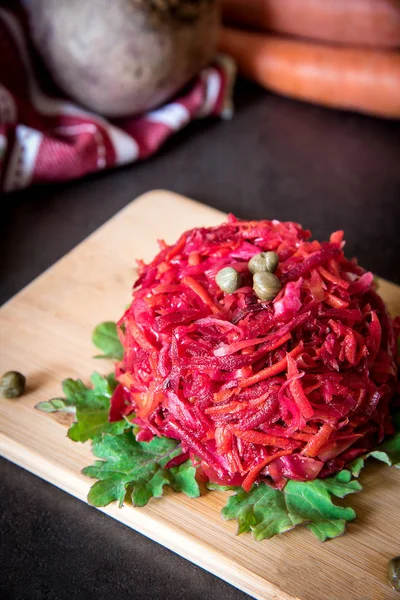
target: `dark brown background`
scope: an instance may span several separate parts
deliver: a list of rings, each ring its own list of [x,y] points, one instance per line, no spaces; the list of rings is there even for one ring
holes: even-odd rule
[[[357,255],[362,266],[400,284],[400,123],[380,120],[349,113],[339,113],[286,100],[241,83],[236,92],[236,114],[231,121],[197,122],[177,136],[154,158],[146,162],[64,185],[35,188],[1,198],[0,272],[1,276],[0,302],[4,302],[139,194],[156,187],[173,190],[225,211],[232,211],[239,217],[295,220],[312,229],[314,237],[326,239],[334,229],[345,229],[348,255]],[[6,461],[0,461],[0,597],[5,600],[30,600],[97,599],[238,600],[247,596],[154,543]]]

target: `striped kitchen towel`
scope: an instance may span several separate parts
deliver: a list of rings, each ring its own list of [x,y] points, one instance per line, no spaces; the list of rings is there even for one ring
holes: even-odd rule
[[[166,105],[136,117],[108,120],[73,103],[58,92],[49,92],[49,85],[45,82],[25,27],[17,13],[0,8],[0,193],[24,188],[37,183],[63,181],[81,177],[86,174],[143,159],[155,153],[173,133],[180,130],[193,120],[210,116],[229,118],[232,113],[231,95],[235,71],[232,60],[225,56],[218,56],[212,64],[202,70],[196,78],[179,94]]]

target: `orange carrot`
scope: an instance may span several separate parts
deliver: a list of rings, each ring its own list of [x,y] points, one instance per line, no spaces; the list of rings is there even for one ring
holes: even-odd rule
[[[334,108],[349,109],[389,118],[400,118],[400,52],[388,51],[377,51],[344,47],[331,47],[327,45],[294,40],[265,34],[252,33],[223,27],[220,36],[219,49],[235,58],[240,73],[268,89],[290,97]]]
[[[276,459],[291,453],[291,450],[282,450],[266,458],[260,463],[251,469],[245,478],[242,484],[243,489],[247,492],[249,492],[251,488],[258,476],[261,470]]]
[[[349,304],[349,303],[334,295],[329,293],[327,293],[325,297],[325,303],[336,309],[343,309],[348,308]]]
[[[249,386],[279,374],[286,369],[287,365],[287,355],[284,358],[270,366],[263,369],[259,371],[255,374],[247,378],[242,378],[239,384],[240,388],[245,388]],[[302,340],[295,348],[288,353],[289,357],[296,358],[303,352],[304,346]]]
[[[289,447],[292,448],[292,441],[287,438],[285,438],[267,434],[254,430],[243,431],[234,429],[233,432],[238,438],[242,439],[247,442],[256,444],[261,445],[274,446],[279,448],[286,449]]]
[[[400,4],[398,0],[221,0],[224,19],[228,22],[241,24],[256,28],[318,40],[343,44],[365,45],[375,47],[400,47]]]
[[[307,444],[302,451],[302,454],[309,457],[313,457],[317,456],[319,452],[324,445],[328,440],[331,434],[335,429],[334,425],[328,423],[324,423],[321,427],[318,432]]]
[[[221,309],[214,303],[212,298],[201,284],[190,276],[187,276],[183,278],[182,282],[186,285],[196,294],[197,294],[204,304],[208,305],[213,313],[218,313]]]

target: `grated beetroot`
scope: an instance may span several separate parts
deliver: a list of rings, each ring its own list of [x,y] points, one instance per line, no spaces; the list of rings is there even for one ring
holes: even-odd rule
[[[335,232],[327,242],[310,241],[310,232],[293,222],[263,221],[244,222],[230,216],[227,222],[219,227],[194,229],[183,234],[175,245],[169,246],[161,242],[161,251],[149,265],[139,263],[139,278],[135,284],[132,303],[118,324],[125,355],[115,370],[119,384],[112,400],[110,421],[135,412],[134,422],[139,426],[138,440],[146,441],[160,434],[180,440],[184,459],[190,457],[213,482],[242,486],[246,490],[261,479],[281,490],[288,479],[309,480],[330,475],[341,469],[350,461],[369,450],[393,431],[390,414],[397,378],[395,332],[399,327],[399,320],[392,322],[381,299],[375,291],[372,276],[343,254],[343,232]],[[262,302],[254,294],[247,262],[254,254],[270,250],[277,252],[280,260],[276,273],[284,286],[274,301]],[[243,286],[229,296],[220,290],[215,281],[217,271],[230,265],[242,274]]]

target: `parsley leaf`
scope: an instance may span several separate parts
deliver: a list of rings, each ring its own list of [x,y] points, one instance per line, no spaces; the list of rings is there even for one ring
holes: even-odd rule
[[[342,535],[345,531],[347,522],[356,518],[356,514],[353,508],[338,506],[332,502],[332,497],[343,498],[349,494],[361,491],[362,487],[358,481],[352,479],[351,471],[342,470],[335,476],[324,480],[318,479],[311,482],[298,482],[290,480],[284,493],[289,512],[295,514],[305,522],[310,521],[306,526],[322,541]]]
[[[61,386],[66,397],[54,399],[37,407],[46,412],[54,412],[68,409],[76,412],[76,422],[68,429],[68,436],[74,441],[84,442],[92,439],[92,451],[96,457],[102,459],[83,469],[83,473],[98,480],[91,488],[88,495],[88,501],[95,506],[104,506],[116,500],[121,506],[127,494],[135,506],[142,506],[147,504],[150,498],[162,496],[166,485],[191,497],[197,497],[201,494],[195,477],[197,469],[188,461],[173,468],[165,469],[165,465],[173,458],[180,455],[182,451],[178,442],[165,437],[155,438],[149,442],[138,442],[135,438],[133,425],[126,419],[113,423],[108,421],[111,396],[117,385],[114,374],[104,377],[94,372],[91,378],[92,387],[86,386],[81,380],[66,379]]]
[[[363,469],[365,464],[365,459],[361,456],[352,461],[348,467],[353,477],[358,478],[362,469]]]
[[[367,457],[372,457],[385,463],[390,466],[394,466],[400,469],[400,432],[394,435],[390,438],[381,444],[372,452],[368,453]]]
[[[67,403],[65,399],[59,398],[54,398],[47,401],[42,401],[35,405],[35,408],[43,412],[50,413],[59,412],[70,413],[75,414],[76,411],[74,406]]]
[[[90,439],[94,441],[101,439],[102,434],[107,433],[115,435],[119,435],[126,429],[127,425],[126,421],[122,420],[111,424],[108,419],[111,396],[117,384],[114,375],[103,377],[97,373],[93,373],[91,379],[94,388],[89,388],[83,384],[81,380],[66,379],[62,385],[67,401],[76,406],[76,421],[68,430],[68,437],[74,441],[84,442]]]
[[[390,466],[394,466],[400,469],[400,409],[393,416],[393,423],[395,430],[395,434],[382,443],[374,450],[367,454],[367,458],[372,457],[385,463]]]
[[[310,482],[301,482],[290,480],[282,491],[271,488],[263,483],[253,487],[251,491],[247,493],[241,488],[237,488],[237,492],[227,500],[227,504],[222,510],[222,515],[226,520],[237,519],[238,523],[238,534],[251,531],[256,540],[261,540],[289,530],[298,525],[304,524],[322,541],[343,534],[347,523],[355,518],[356,514],[352,508],[338,506],[331,501],[335,497],[342,498],[349,494],[360,491],[362,486],[353,479],[350,471],[343,470],[335,476],[322,480],[318,479]]]
[[[123,356],[123,347],[119,339],[117,331],[117,327],[114,322],[108,321],[110,322],[104,322],[98,325],[94,330],[92,336],[92,342],[97,348],[103,352],[103,354],[95,356],[95,358],[108,358],[118,360],[122,360]]]
[[[69,429],[67,434],[70,439],[81,442],[100,439],[102,434],[107,432],[117,436],[131,425],[126,421],[122,420],[111,424],[108,419],[111,397],[117,383],[113,374],[104,377],[97,373],[93,373],[91,379],[93,387],[86,386],[80,379],[74,380],[70,378],[63,381],[62,386],[65,397],[52,399],[46,402],[39,402],[35,408],[47,413],[64,412],[75,414],[75,421]]]
[[[116,499],[121,507],[127,493],[135,506],[145,506],[151,497],[158,497],[162,496],[165,485],[170,485],[174,490],[183,492],[190,497],[197,497],[201,494],[195,477],[196,471],[189,460],[176,467],[165,469],[165,465],[174,457],[182,453],[177,441],[166,438],[154,438],[149,442],[138,442],[131,430],[119,435],[105,435],[98,441],[93,444],[93,454],[102,460],[96,461],[93,465],[83,469],[83,474],[98,480],[89,491],[88,500],[94,506],[105,506]]]

